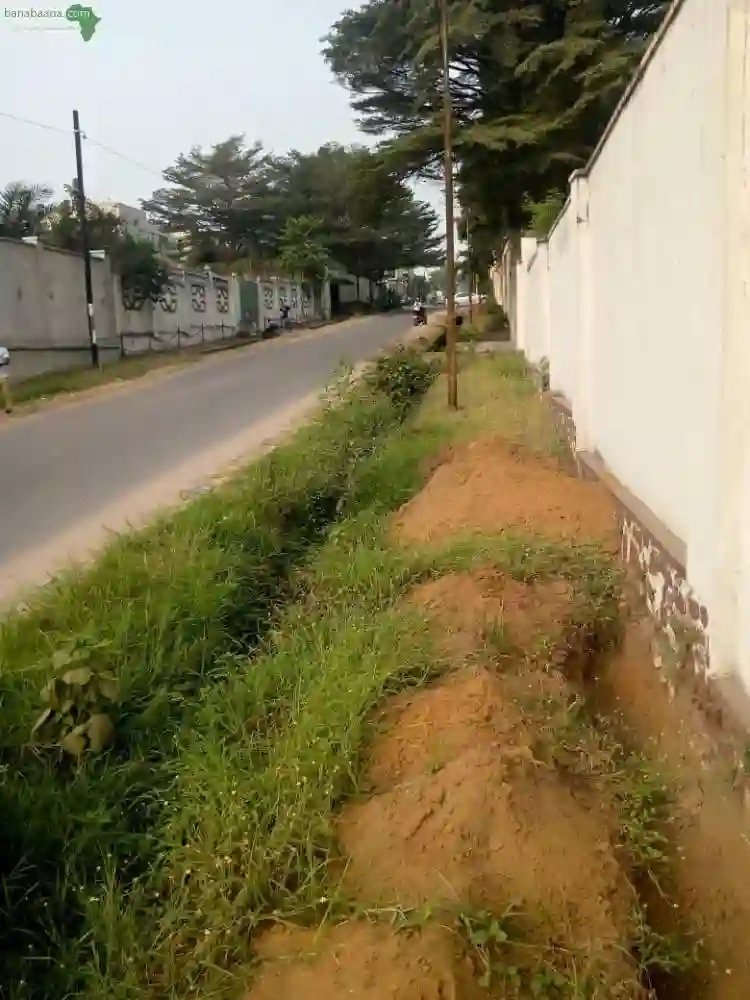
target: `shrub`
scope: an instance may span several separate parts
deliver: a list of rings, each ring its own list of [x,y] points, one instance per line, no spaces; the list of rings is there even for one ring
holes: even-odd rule
[[[369,383],[374,390],[384,393],[399,411],[404,411],[426,392],[437,374],[434,365],[413,349],[402,347],[394,352],[380,357],[369,377]]]

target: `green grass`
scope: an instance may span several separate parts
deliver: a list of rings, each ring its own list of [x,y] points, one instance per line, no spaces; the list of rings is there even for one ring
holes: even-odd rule
[[[90,933],[85,910],[109,865],[128,883],[152,865],[160,846],[154,836],[175,778],[174,756],[182,731],[192,732],[193,718],[207,689],[225,679],[259,642],[281,604],[292,597],[290,573],[322,539],[354,489],[357,469],[406,414],[401,382],[392,395],[366,387],[328,408],[293,440],[226,485],[139,534],[120,539],[91,569],[73,574],[40,592],[27,612],[11,616],[0,625],[0,797],[0,832],[4,845],[0,937],[12,980],[29,985],[13,996],[61,996],[77,988],[81,944]],[[31,743],[31,726],[43,706],[39,691],[56,669],[55,655],[65,650],[80,657],[76,665],[116,675],[121,688],[115,719],[117,739],[113,751],[77,765]]]
[[[75,393],[112,383],[137,379],[153,370],[190,363],[201,359],[203,355],[194,351],[186,351],[179,354],[167,353],[154,353],[115,361],[101,368],[79,367],[64,371],[53,371],[12,382],[13,401],[16,406],[65,394]]]
[[[558,440],[520,360],[512,355],[469,361],[461,379],[462,410],[447,411],[442,379],[402,424],[428,377],[407,378],[400,358],[380,368],[379,389],[360,392],[229,485],[138,536],[121,541],[89,572],[62,582],[0,631],[2,758],[0,832],[16,865],[4,868],[3,948],[7,969],[0,991],[11,1000],[54,997],[227,1000],[245,988],[253,970],[253,934],[274,921],[314,922],[353,911],[338,889],[339,862],[332,823],[340,800],[357,793],[373,708],[387,695],[428,681],[446,668],[424,617],[401,598],[416,582],[484,562],[520,580],[568,578],[580,587],[582,621],[606,635],[617,604],[620,577],[596,547],[563,545],[507,531],[495,538],[454,539],[442,550],[396,548],[388,539],[387,515],[419,490],[437,453],[479,433],[501,433],[551,455],[560,451]],[[91,665],[117,673],[122,686],[116,747],[101,756],[65,763],[28,747],[28,734],[53,652],[73,636],[92,648]],[[647,862],[658,847],[646,809],[656,801],[645,786],[623,797],[623,829],[631,852]],[[504,933],[507,915],[465,914],[458,929],[495,964],[504,944],[495,934],[493,920]],[[584,994],[560,991],[554,977],[573,972],[541,955],[527,982],[550,1000],[583,1000]]]
[[[160,868],[127,889],[111,875],[104,898],[92,904],[91,927],[106,930],[110,943],[98,940],[96,951],[108,961],[88,964],[88,996],[131,998],[160,995],[156,984],[168,984],[174,996],[228,997],[250,971],[252,932],[272,920],[313,922],[346,902],[337,898],[337,854],[332,824],[337,803],[358,791],[361,759],[369,741],[371,711],[386,695],[426,682],[448,666],[434,647],[426,619],[400,601],[405,592],[418,581],[485,560],[522,580],[556,574],[560,566],[590,566],[590,553],[561,547],[540,557],[532,539],[506,536],[485,541],[471,555],[468,542],[442,551],[398,550],[387,545],[383,523],[366,512],[344,520],[301,578],[304,597],[287,611],[265,653],[249,667],[246,658],[237,659],[223,683],[207,690],[176,756],[173,785],[158,837],[162,846]],[[370,464],[393,473],[386,450]],[[133,958],[149,949],[154,963],[145,967]]]

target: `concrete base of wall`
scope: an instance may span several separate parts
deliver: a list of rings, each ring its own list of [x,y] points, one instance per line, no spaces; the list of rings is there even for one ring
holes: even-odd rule
[[[12,348],[11,357],[10,376],[11,382],[17,382],[38,375],[52,372],[63,371],[85,367],[90,364],[90,348],[86,346],[73,349],[54,349],[30,350],[16,347]],[[105,365],[119,360],[121,356],[120,344],[115,345],[100,345],[99,350],[100,362]]]
[[[585,478],[598,480],[606,486],[615,501],[620,533],[620,555],[649,611],[655,627],[652,643],[653,664],[670,690],[686,689],[738,764],[742,764],[750,733],[750,695],[737,678],[711,677],[708,635],[709,611],[696,598],[688,581],[685,567],[687,559],[686,546],[660,520],[609,471],[602,456],[577,450],[575,425],[569,404],[563,396],[539,388],[548,402],[560,434],[569,447],[571,471]]]

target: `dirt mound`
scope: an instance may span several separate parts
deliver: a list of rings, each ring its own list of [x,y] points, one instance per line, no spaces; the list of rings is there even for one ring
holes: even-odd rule
[[[263,962],[260,973],[246,1000],[278,1000],[283,997],[311,1000],[481,1000],[488,995],[477,986],[456,950],[456,940],[447,930],[434,926],[419,932],[397,931],[387,926],[364,922],[349,922],[316,935],[315,931],[300,929],[272,931],[260,942],[259,951]]]
[[[418,693],[405,695],[392,701],[381,718],[381,725],[387,730],[373,744],[367,778],[374,791],[387,791],[403,782],[441,769],[446,763],[477,745],[493,746],[500,738],[507,753],[529,754],[527,737],[520,714],[515,705],[505,699],[498,680],[483,668],[462,670],[451,675],[441,684]]]
[[[399,512],[395,522],[396,533],[406,541],[433,541],[444,533],[448,535],[463,532],[497,532],[509,527],[523,529],[555,539],[578,542],[599,541],[612,551],[619,551],[619,541],[611,497],[603,485],[568,476],[556,463],[499,438],[482,439],[455,451],[449,460],[436,471],[424,489]]]
[[[674,997],[698,997],[702,1000],[746,1000],[750,995],[750,953],[746,945],[750,920],[750,880],[737,875],[750,869],[750,845],[747,802],[731,786],[734,776],[728,759],[717,745],[717,738],[694,702],[688,685],[678,684],[670,691],[651,663],[652,622],[632,621],[621,650],[601,665],[593,694],[601,710],[621,719],[640,744],[646,746],[659,761],[660,770],[671,777],[676,794],[669,834],[680,862],[674,866],[671,890],[681,913],[689,915],[693,933],[704,942],[704,955],[687,988]],[[657,897],[651,905],[658,911],[661,902]]]
[[[614,854],[607,816],[583,807],[555,771],[534,760],[523,724],[488,671],[474,669],[458,673],[444,685],[417,694],[389,732],[374,744],[372,760],[373,779],[383,791],[365,802],[350,805],[339,818],[339,839],[349,861],[344,884],[362,901],[377,905],[440,903],[485,907],[500,912],[515,900],[545,937],[582,948],[597,942],[597,950],[610,950],[627,932],[627,887]],[[435,755],[442,742],[443,757]]]
[[[562,648],[566,643],[566,627],[572,611],[572,590],[564,580],[529,584],[519,582],[492,569],[481,569],[465,573],[451,573],[415,588],[410,595],[411,600],[424,607],[430,616],[436,619],[448,634],[463,639],[467,649],[483,644],[489,631],[496,644],[500,641],[507,646],[507,651],[530,656],[541,649]]]

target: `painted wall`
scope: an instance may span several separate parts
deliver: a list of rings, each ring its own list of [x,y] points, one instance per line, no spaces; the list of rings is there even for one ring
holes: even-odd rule
[[[89,340],[84,277],[83,258],[77,254],[11,240],[0,239],[0,343],[11,350],[11,377],[18,378],[57,368],[64,368],[87,363]],[[106,260],[92,259],[92,276],[97,334],[103,353],[111,354],[118,344],[114,313],[114,298],[110,268]]]
[[[711,673],[720,676],[738,675],[750,689],[750,278],[750,0],[684,0],[677,2],[587,168],[572,177],[568,202],[550,235],[516,273],[516,325],[520,345],[533,362],[548,354],[551,386],[571,402],[579,451],[598,452],[616,477],[685,545],[688,578],[697,600],[707,607]]]
[[[0,344],[11,349],[11,378],[17,379],[48,371],[88,365],[90,353],[83,262],[81,255],[47,247],[0,239]],[[172,285],[156,302],[137,303],[123,293],[119,279],[111,274],[109,261],[91,258],[95,324],[102,362],[116,360],[123,349],[126,354],[155,350],[168,350],[230,337],[235,334],[240,318],[239,283],[235,278],[219,276],[205,270],[193,272],[174,271]]]
[[[116,321],[125,355],[151,350],[172,350],[190,345],[225,339],[234,335],[240,323],[239,281],[235,278],[220,276],[206,269],[191,271],[181,270],[173,271],[171,286],[164,291],[157,302],[138,303],[129,295],[123,292],[119,279],[115,279]]]
[[[565,211],[546,243],[548,273],[547,288],[543,294],[541,308],[547,308],[549,315],[548,356],[555,359],[555,364],[550,366],[550,388],[571,398],[575,391],[577,372],[576,344],[579,332],[580,264],[577,236],[577,223],[571,211]]]
[[[283,277],[273,277],[266,279],[259,279],[259,330],[263,331],[272,325],[278,326],[281,322],[281,308],[284,303],[290,307],[289,320],[298,323],[304,323],[316,317],[312,300],[300,281]],[[323,308],[325,311],[325,294],[323,295]]]

